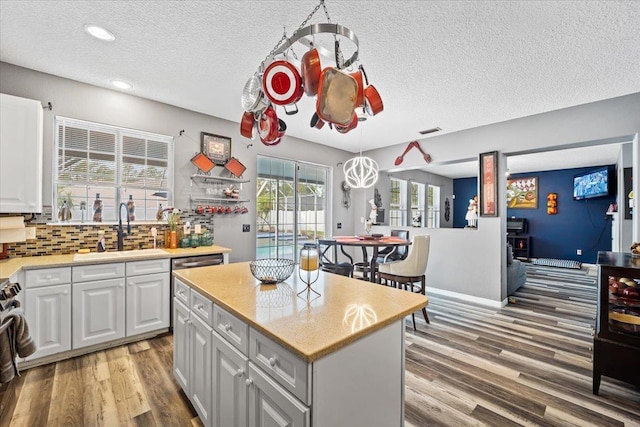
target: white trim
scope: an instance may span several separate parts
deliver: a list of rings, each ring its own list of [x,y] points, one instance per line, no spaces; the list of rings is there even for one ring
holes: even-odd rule
[[[454,298],[465,301],[470,302],[489,307],[499,309],[506,306],[508,302],[508,298],[501,301],[497,301],[484,298],[477,297],[465,294],[453,292],[445,290],[435,288],[431,288],[427,287],[427,294],[431,293],[445,296]]]

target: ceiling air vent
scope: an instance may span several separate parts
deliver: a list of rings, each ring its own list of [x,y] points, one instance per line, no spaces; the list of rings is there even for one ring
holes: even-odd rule
[[[438,132],[442,129],[438,127],[435,127],[433,128],[421,131],[419,131],[420,134],[425,135],[432,133]]]

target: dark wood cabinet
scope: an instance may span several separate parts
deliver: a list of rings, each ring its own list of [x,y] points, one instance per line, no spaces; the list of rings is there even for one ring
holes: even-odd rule
[[[528,261],[530,258],[531,239],[529,235],[515,234],[507,234],[507,242],[512,246],[513,252],[513,256],[516,258],[520,258],[524,259]]]
[[[593,370],[593,393],[598,394],[602,375],[640,386],[640,371],[637,367],[640,360],[640,298],[635,298],[636,292],[623,292],[621,289],[630,287],[640,289],[640,258],[635,258],[629,253],[605,252],[599,252],[597,261],[598,269],[598,298],[596,328],[594,339]]]

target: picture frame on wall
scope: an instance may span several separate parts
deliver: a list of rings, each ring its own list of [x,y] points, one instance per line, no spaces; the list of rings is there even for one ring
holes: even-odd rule
[[[202,153],[212,160],[215,164],[224,166],[229,160],[231,156],[231,138],[227,137],[204,132],[201,132],[201,149]]]
[[[496,151],[491,152],[481,153],[479,157],[480,173],[480,177],[479,181],[480,185],[480,195],[479,199],[480,211],[480,216],[497,217],[498,215],[497,203],[498,191],[497,185],[498,157],[498,152]]]
[[[538,205],[538,194],[539,190],[538,185],[538,177],[532,176],[533,177],[513,178],[507,180],[507,189],[506,193],[507,199],[507,207],[513,209],[537,209]]]

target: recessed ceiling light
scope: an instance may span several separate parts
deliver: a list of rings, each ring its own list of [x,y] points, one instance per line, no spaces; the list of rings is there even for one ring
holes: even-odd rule
[[[108,30],[102,27],[95,25],[91,24],[87,24],[83,27],[87,33],[96,38],[105,41],[111,41],[115,40],[115,36]]]
[[[130,89],[134,86],[133,85],[127,82],[120,80],[111,80],[111,84],[116,87],[120,89],[126,89],[124,90]]]

